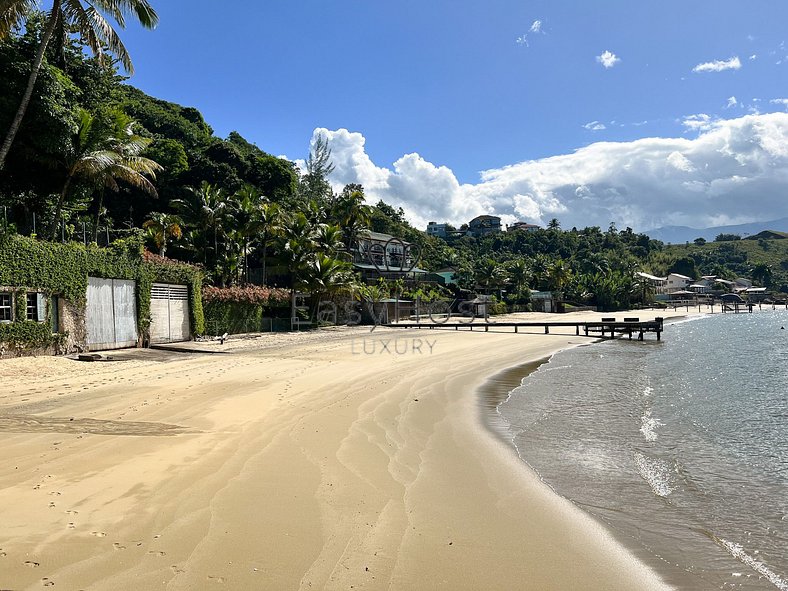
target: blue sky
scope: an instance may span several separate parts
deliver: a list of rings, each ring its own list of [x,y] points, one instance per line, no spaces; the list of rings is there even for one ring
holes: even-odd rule
[[[726,0],[683,2],[494,1],[404,0],[384,2],[339,0],[233,1],[231,10],[205,0],[160,0],[154,3],[162,21],[154,33],[131,27],[123,35],[138,71],[130,82],[155,96],[199,108],[220,137],[235,129],[269,153],[304,159],[316,128],[336,142],[334,152],[341,164],[334,182],[365,181],[371,194],[403,206],[416,224],[431,219],[461,221],[469,215],[488,212],[538,222],[554,217],[576,224],[585,219],[605,226],[611,221],[643,229],[668,223],[699,225],[777,218],[788,213],[775,199],[756,211],[736,211],[735,202],[746,197],[739,186],[725,202],[712,200],[687,208],[675,203],[668,212],[643,211],[632,192],[643,189],[618,176],[578,175],[578,149],[588,170],[594,157],[602,170],[622,168],[625,155],[644,149],[644,160],[630,165],[653,171],[653,158],[668,161],[684,175],[716,166],[720,174],[680,180],[693,197],[706,182],[706,197],[717,198],[721,185],[712,182],[741,176],[713,154],[738,149],[731,143],[731,128],[739,131],[742,146],[758,141],[765,159],[746,181],[750,191],[786,191],[780,174],[764,179],[782,157],[784,119],[765,115],[786,112],[788,57],[783,23],[788,22],[788,4],[775,1],[734,2]],[[636,143],[649,138],[671,139],[657,154]],[[650,200],[676,187],[672,185],[647,191]],[[533,181],[549,173],[563,184]],[[510,178],[515,168],[531,180]],[[604,144],[612,142],[615,163]],[[501,188],[505,176],[512,186]]]

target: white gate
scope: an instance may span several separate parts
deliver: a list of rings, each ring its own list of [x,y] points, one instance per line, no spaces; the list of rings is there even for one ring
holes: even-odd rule
[[[191,338],[189,316],[189,300],[188,285],[182,285],[153,283],[151,293],[151,314],[150,337],[151,343],[163,343],[189,340]]]
[[[135,346],[137,342],[137,321],[135,287],[135,282],[131,280],[105,279],[89,277],[88,282],[86,314],[87,336],[87,345],[90,350],[101,350]]]

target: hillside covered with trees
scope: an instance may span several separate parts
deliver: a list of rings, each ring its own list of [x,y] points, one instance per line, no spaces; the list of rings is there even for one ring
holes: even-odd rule
[[[369,206],[361,185],[349,185],[336,192],[329,181],[332,170],[330,145],[316,141],[303,172],[288,160],[275,157],[235,132],[218,138],[197,109],[154,98],[126,83],[127,56],[113,61],[97,54],[95,44],[65,33],[64,25],[77,32],[81,23],[71,15],[41,53],[42,41],[53,34],[51,18],[41,13],[30,13],[21,27],[0,26],[0,134],[11,128],[40,52],[41,63],[28,105],[0,170],[0,201],[3,232],[16,232],[45,240],[105,243],[141,231],[151,252],[203,266],[209,283],[226,287],[250,282],[327,293],[358,283],[350,263],[358,236],[368,230],[391,234],[416,245],[421,254],[419,266],[430,272],[451,267],[458,278],[455,293],[490,293],[510,304],[527,305],[531,289],[558,291],[566,302],[595,305],[605,309],[625,308],[650,297],[634,273],[641,270],[660,275],[674,270],[694,277],[713,273],[725,278],[745,276],[781,292],[788,291],[788,240],[733,241],[668,247],[628,228],[562,229],[556,219],[545,229],[474,236],[431,237],[409,225],[404,212],[382,202]]]

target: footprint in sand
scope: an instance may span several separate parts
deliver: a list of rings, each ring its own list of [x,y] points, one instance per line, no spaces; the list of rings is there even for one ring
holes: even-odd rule
[[[74,529],[76,526],[74,522],[69,522],[68,524],[68,528],[70,529]]]
[[[105,537],[108,535],[106,534],[107,533],[94,531],[90,534],[96,537]]]
[[[162,551],[148,551],[148,554],[156,556],[162,557],[166,555],[166,552]]]
[[[185,571],[185,569],[179,568],[178,565],[171,565],[171,570],[176,574],[184,573]]]
[[[126,546],[116,542],[117,543],[113,543],[113,547],[117,550],[125,550],[126,548]]]
[[[49,508],[53,508],[57,506],[56,505],[54,502],[50,502],[49,504]]]
[[[215,576],[209,575],[208,574],[207,579],[213,582],[221,584],[225,583],[225,578],[220,576]]]
[[[55,585],[54,581],[52,581],[47,578],[43,578],[42,580],[43,586],[47,587],[49,586],[53,586]]]
[[[72,515],[77,515],[78,513],[78,511],[74,510],[68,510],[64,511],[64,513]]]
[[[8,556],[7,555],[7,553],[1,549],[0,550],[0,558]]]
[[[61,492],[56,491],[52,491],[48,493],[49,495],[60,496],[61,496]]]
[[[24,564],[25,565],[31,568],[36,568],[40,566],[40,563],[33,561],[25,561]]]

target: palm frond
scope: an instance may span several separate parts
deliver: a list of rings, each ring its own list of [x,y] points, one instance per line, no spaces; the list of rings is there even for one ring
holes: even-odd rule
[[[37,4],[35,0],[0,0],[0,41],[10,35],[11,31],[19,27],[27,15],[35,8]]]
[[[118,23],[121,27],[125,27],[125,15],[133,14],[142,26],[150,29],[155,28],[159,21],[158,15],[147,0],[93,0],[93,4],[106,13],[112,16]]]

